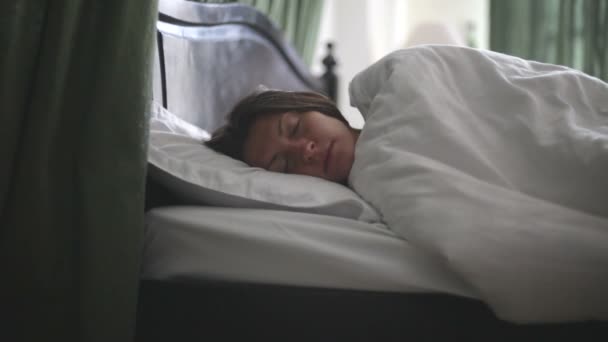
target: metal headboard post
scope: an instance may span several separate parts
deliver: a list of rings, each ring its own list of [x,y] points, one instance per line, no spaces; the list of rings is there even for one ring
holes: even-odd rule
[[[325,72],[321,77],[327,96],[332,99],[336,104],[338,100],[337,96],[338,78],[334,70],[337,63],[333,55],[333,43],[330,42],[326,44],[327,50],[327,55],[323,58],[322,62],[325,67]]]
[[[160,69],[160,74],[162,94],[162,104],[165,109],[168,109],[167,92],[166,78],[165,67],[165,60],[163,44],[163,38],[161,32],[157,30],[157,45],[159,61]]]

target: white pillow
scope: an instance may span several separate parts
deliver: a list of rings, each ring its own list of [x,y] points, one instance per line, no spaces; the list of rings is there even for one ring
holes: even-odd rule
[[[355,219],[368,222],[380,222],[379,214],[360,197],[347,187],[318,178],[300,175],[293,175],[271,172],[258,168],[251,167],[244,163],[216,152],[206,146],[201,142],[209,138],[209,134],[203,130],[186,122],[154,102],[151,116],[148,158],[150,177],[168,188],[183,200],[193,204],[232,207],[270,209],[280,209],[329,215]]]

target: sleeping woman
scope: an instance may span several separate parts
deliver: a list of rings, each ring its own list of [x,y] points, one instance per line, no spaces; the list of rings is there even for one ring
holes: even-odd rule
[[[302,92],[265,91],[254,93],[238,103],[228,118],[228,123],[215,133],[207,145],[220,152],[270,171],[313,176],[348,185],[379,211],[388,227],[404,239],[442,260],[476,290],[478,297],[490,305],[499,317],[516,322],[555,322],[596,319],[608,321],[608,216],[608,84],[567,67],[534,62],[492,52],[461,47],[423,46],[392,53],[358,74],[350,84],[350,101],[365,117],[365,127],[360,131],[351,128],[333,103],[322,95]]]
[[[273,90],[257,91],[239,102],[228,116],[228,123],[216,132],[206,144],[216,150],[237,159],[242,160],[250,165],[276,172],[313,176],[345,184],[354,161],[355,144],[359,135],[358,131],[350,127],[335,104],[323,95],[311,92],[292,92]]]

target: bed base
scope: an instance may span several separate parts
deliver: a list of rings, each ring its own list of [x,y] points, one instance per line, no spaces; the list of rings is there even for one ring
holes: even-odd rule
[[[455,296],[436,294],[411,294],[350,290],[342,290],[214,281],[194,283],[183,281],[146,281],[141,282],[136,341],[214,341],[237,340],[264,341],[456,341],[484,340],[489,341],[608,341],[608,323],[592,322],[562,324],[518,325],[500,321],[482,302]]]

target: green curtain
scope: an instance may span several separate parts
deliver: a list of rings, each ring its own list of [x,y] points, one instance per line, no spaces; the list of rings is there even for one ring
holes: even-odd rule
[[[194,0],[198,2],[209,3],[223,3],[238,2],[252,6],[264,13],[283,31],[286,38],[295,48],[298,53],[309,66],[312,64],[317,41],[321,15],[322,4],[322,0]]]
[[[9,341],[133,341],[139,270],[142,247],[147,128],[146,109],[151,97],[149,73],[156,15],[156,1],[140,0],[6,0],[0,15],[0,44],[3,48],[0,57],[0,148],[2,163],[0,170],[0,308],[0,340]]]
[[[490,7],[490,49],[497,51],[539,61],[570,66],[602,79],[608,82],[608,0],[491,0]]]

